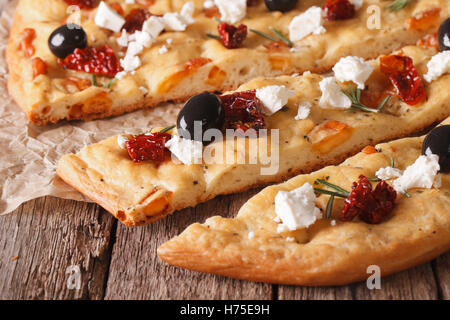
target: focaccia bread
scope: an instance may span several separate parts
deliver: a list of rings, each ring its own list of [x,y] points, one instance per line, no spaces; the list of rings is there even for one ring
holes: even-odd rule
[[[157,36],[148,47],[144,47],[133,62],[141,65],[125,75],[121,73],[120,80],[112,81],[112,77],[97,75],[95,79],[91,73],[64,69],[58,63],[58,59],[49,49],[48,40],[53,31],[65,23],[79,23],[86,33],[88,48],[100,48],[108,44],[117,60],[123,59],[128,47],[119,46],[118,39],[122,34],[97,25],[95,21],[99,1],[75,0],[21,0],[16,10],[7,53],[10,74],[9,81],[9,91],[34,124],[52,123],[64,119],[90,119],[107,117],[173,100],[180,101],[203,91],[220,91],[231,90],[258,76],[275,76],[308,70],[322,72],[330,69],[341,57],[353,55],[368,59],[413,44],[423,36],[436,28],[450,13],[450,3],[446,0],[417,0],[400,10],[393,12],[383,8],[387,3],[377,0],[364,0],[362,7],[357,9],[355,16],[344,20],[326,21],[322,24],[326,32],[307,36],[293,43],[292,49],[281,41],[273,42],[251,31],[238,49],[226,49],[220,41],[207,37],[207,32],[217,36],[217,21],[212,17],[218,13],[215,8],[203,9],[204,0],[191,1],[194,5],[193,22],[187,26],[185,31],[166,31]],[[322,6],[327,1],[303,0],[298,2],[297,8],[285,13],[268,11],[263,0],[249,2],[246,17],[236,22],[236,26],[241,23],[252,29],[268,34],[275,40],[279,40],[269,27],[274,27],[288,37],[290,21],[313,6]],[[125,17],[134,9],[145,9],[156,15],[179,13],[188,1],[178,0],[137,1],[133,4],[126,4],[126,0],[106,0],[107,4]],[[67,5],[80,2],[93,3],[93,9],[83,8],[80,13]],[[381,29],[375,28],[379,16]]]
[[[82,149],[78,154],[65,155],[58,163],[58,174],[66,182],[105,208],[127,226],[142,225],[159,219],[172,212],[201,203],[222,194],[229,194],[245,190],[253,186],[279,181],[295,174],[311,172],[327,165],[340,163],[350,155],[357,153],[365,146],[400,137],[419,131],[450,116],[449,93],[450,75],[442,75],[430,83],[422,82],[427,99],[412,106],[393,96],[378,113],[350,109],[324,108],[319,105],[322,99],[320,85],[325,76],[308,73],[301,76],[284,76],[276,78],[259,78],[239,87],[238,92],[270,86],[284,86],[293,92],[285,108],[265,118],[268,135],[253,139],[237,138],[246,145],[234,145],[234,139],[211,143],[212,147],[223,148],[224,152],[232,162],[222,163],[181,164],[169,159],[162,162],[149,161],[134,163],[127,152],[119,147],[117,136]],[[427,63],[436,53],[436,49],[411,46],[403,49],[398,57],[411,57],[419,74],[427,74]],[[362,96],[382,98],[386,89],[381,85],[387,78],[380,70],[378,59],[370,62],[375,70],[366,82],[367,89],[362,91]],[[254,154],[260,144],[267,143],[269,151],[276,144],[278,157],[268,164],[260,158],[253,162],[238,163],[236,156]],[[310,103],[310,114],[297,121],[299,105]],[[262,175],[262,170],[272,166],[277,170]],[[278,129],[278,140],[272,141],[273,129]],[[259,143],[247,143],[255,140]]]
[[[245,204],[234,219],[218,217],[209,218],[204,224],[192,224],[181,234],[159,247],[158,254],[161,259],[173,265],[194,270],[254,281],[313,286],[341,285],[368,279],[375,269],[368,266],[378,266],[382,276],[406,269],[432,259],[450,249],[450,173],[438,173],[437,178],[441,180],[440,186],[432,188],[414,188],[408,190],[409,196],[398,194],[393,210],[387,218],[378,224],[370,224],[356,219],[350,222],[341,222],[338,218],[344,206],[344,200],[335,200],[331,217],[319,219],[308,228],[301,228],[295,231],[277,232],[275,198],[279,191],[291,191],[307,183],[318,187],[316,179],[322,179],[348,190],[361,174],[373,178],[378,170],[393,165],[402,170],[414,163],[421,154],[423,137],[397,140],[376,146],[376,153],[361,152],[338,166],[331,166],[307,175],[300,175],[282,184],[265,188]],[[316,205],[322,210],[324,217],[329,195],[319,195]],[[387,184],[393,184],[394,179],[390,179]],[[449,118],[443,124],[450,124]]]

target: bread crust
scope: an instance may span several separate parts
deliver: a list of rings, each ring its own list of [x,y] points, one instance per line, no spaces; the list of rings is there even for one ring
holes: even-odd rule
[[[232,50],[225,49],[218,41],[209,39],[203,35],[206,31],[215,33],[216,23],[213,19],[207,18],[202,11],[203,1],[196,0],[196,23],[183,32],[167,32],[160,36],[155,44],[142,54],[143,64],[134,75],[129,75],[109,89],[92,86],[81,91],[72,89],[63,81],[68,77],[76,77],[89,81],[91,75],[70,70],[64,71],[58,65],[56,59],[48,49],[47,40],[50,33],[68,17],[66,4],[59,0],[21,0],[16,10],[7,51],[7,57],[10,74],[8,87],[10,93],[17,103],[26,113],[31,122],[40,125],[57,122],[61,120],[89,120],[118,115],[138,109],[153,107],[164,101],[184,101],[191,96],[206,91],[225,91],[234,89],[253,78],[260,76],[272,77],[284,74],[301,73],[307,70],[318,73],[328,71],[341,57],[352,55],[369,58],[388,53],[405,45],[414,43],[424,35],[435,29],[437,24],[450,14],[450,5],[447,0],[416,1],[397,13],[383,12],[384,21],[381,30],[369,30],[365,25],[370,15],[365,11],[371,4],[378,4],[377,0],[366,0],[354,19],[327,24],[327,33],[308,37],[296,43],[297,51],[269,51],[264,46],[268,40],[251,33],[246,41],[244,48]],[[262,1],[257,7],[249,7],[250,19],[243,19],[243,23],[263,31],[272,25],[286,33],[289,22],[293,17],[316,3],[312,0],[300,1],[297,10],[284,14],[267,12]],[[110,45],[117,53],[120,49],[115,40],[117,36],[106,30],[99,28],[93,23],[95,10],[83,11],[80,23],[88,33],[90,46]],[[24,28],[35,28],[37,37],[33,44],[37,50],[34,56],[42,58],[48,66],[48,73],[33,79],[31,69],[31,60],[18,49]],[[409,30],[403,26],[407,18],[435,7],[441,7],[441,16],[434,25],[420,31]],[[187,73],[181,80],[173,78],[191,58],[204,57],[212,60],[192,73]],[[151,12],[160,13],[179,9],[187,1],[160,0],[150,7]],[[167,39],[172,39],[168,54],[158,54],[158,48],[165,44]],[[125,5],[125,0],[113,1],[121,3],[124,10],[130,10],[136,5]],[[213,70],[219,70],[218,74],[225,71],[225,77],[211,77]],[[98,82],[103,86],[109,79],[98,76]],[[171,89],[164,92],[159,92],[164,86]],[[147,93],[141,92],[144,87]]]
[[[399,194],[393,214],[385,221],[377,225],[370,225],[358,220],[331,225],[329,220],[323,219],[318,221],[310,228],[279,234],[275,220],[274,197],[279,190],[292,190],[307,182],[313,184],[316,179],[329,177],[329,181],[347,189],[359,175],[373,176],[378,169],[389,165],[392,156],[401,170],[411,164],[421,153],[423,137],[398,140],[377,146],[378,153],[368,155],[362,152],[336,167],[328,167],[308,175],[298,176],[280,185],[268,187],[252,198],[244,205],[234,219],[215,217],[209,219],[203,224],[192,224],[181,235],[170,240],[158,248],[158,255],[164,261],[173,265],[197,271],[217,274],[245,280],[309,286],[322,286],[343,285],[368,279],[374,272],[367,270],[369,266],[378,266],[384,276],[424,263],[450,250],[450,217],[448,209],[450,205],[450,174],[441,173],[443,184],[439,189],[410,189],[411,199]],[[337,219],[343,204],[334,202],[333,219]],[[319,197],[319,207],[323,209],[327,202]],[[248,236],[250,231],[255,232],[253,237]],[[289,241],[287,237],[293,237],[295,241]],[[445,123],[450,125],[450,117]]]
[[[449,90],[444,90],[450,83],[450,75],[446,75],[426,86],[428,100],[419,106],[409,107],[394,97],[380,114],[358,112],[350,113],[339,110],[323,109],[317,105],[320,96],[319,83],[324,77],[314,74],[307,74],[302,76],[256,79],[240,87],[237,91],[242,91],[272,85],[284,85],[297,94],[288,101],[287,110],[266,118],[268,129],[279,129],[279,154],[278,171],[265,175],[261,175],[261,169],[266,167],[260,160],[256,164],[222,163],[183,165],[168,160],[162,163],[146,162],[137,165],[131,161],[127,152],[119,148],[116,136],[99,143],[86,147],[77,154],[64,156],[58,164],[58,174],[65,181],[101,205],[128,226],[142,225],[157,220],[172,212],[196,205],[220,195],[240,192],[252,187],[280,181],[300,173],[307,173],[325,166],[339,163],[369,145],[419,132],[434,123],[441,121],[450,115],[450,107],[447,103],[450,98]],[[337,138],[330,147],[321,140],[317,142],[313,141],[313,133],[331,120],[347,125],[348,134],[332,136]],[[417,47],[407,47],[402,50],[403,54],[412,57],[418,70],[423,73],[430,57],[436,52],[432,49],[425,49]],[[212,146],[220,146],[236,160],[237,153],[244,152],[248,155],[258,147],[248,144],[243,148],[221,142]],[[309,101],[313,104],[309,118],[299,121],[294,119],[301,101]],[[379,70],[378,61],[372,61],[375,76]],[[270,135],[257,140],[270,144]]]

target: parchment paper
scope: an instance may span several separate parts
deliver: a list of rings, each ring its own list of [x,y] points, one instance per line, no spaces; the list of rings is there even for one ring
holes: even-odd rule
[[[118,117],[88,122],[66,122],[56,125],[41,127],[30,124],[25,115],[8,94],[7,89],[8,72],[5,57],[5,50],[9,34],[9,30],[17,0],[12,1],[0,0],[0,11],[3,7],[0,19],[0,179],[0,216],[9,213],[28,200],[49,195],[62,198],[83,201],[90,200],[66,184],[56,176],[56,165],[59,158],[65,154],[79,151],[83,147],[120,133],[140,133],[153,126],[164,126],[174,124],[181,105],[163,105],[149,111],[143,110]]]

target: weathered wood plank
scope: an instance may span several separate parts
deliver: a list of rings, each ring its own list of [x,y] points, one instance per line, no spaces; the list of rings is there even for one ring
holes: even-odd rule
[[[293,299],[297,300],[316,299],[324,300],[337,299],[377,300],[396,299],[438,299],[438,291],[431,266],[429,263],[381,279],[381,289],[368,290],[366,282],[357,283],[348,286],[336,287],[311,288],[305,287],[280,286],[278,290],[279,294],[278,296],[280,300]]]
[[[436,279],[438,286],[441,299],[450,300],[450,253],[441,256],[436,259],[432,264],[435,273]]]
[[[158,222],[144,227],[131,229],[119,225],[117,229],[117,241],[114,245],[109,276],[107,284],[106,299],[272,299],[272,286],[267,284],[254,283],[205,274],[197,273],[171,266],[161,261],[156,254],[156,250],[159,245],[182,232],[189,225],[195,222],[202,222],[208,217],[219,214],[227,216],[233,216],[247,199],[257,192],[255,190],[244,194],[220,197],[200,205],[195,208],[186,209]]]
[[[96,205],[47,197],[28,202],[9,215],[0,217],[0,299],[103,299],[105,278],[108,269],[110,254],[110,234],[115,220]],[[67,283],[70,276],[66,271],[71,266],[79,267],[81,284],[79,290],[68,288]]]

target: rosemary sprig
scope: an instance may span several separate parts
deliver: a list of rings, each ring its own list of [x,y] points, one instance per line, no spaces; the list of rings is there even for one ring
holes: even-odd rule
[[[114,85],[117,80],[117,78],[115,78],[111,80],[105,85],[105,88],[109,89]]]
[[[92,85],[96,87],[98,86],[97,79],[96,75],[94,74],[91,75],[92,81]]]
[[[282,33],[278,30],[271,26],[270,25],[270,30],[274,32],[280,39],[282,41],[287,45],[290,47],[294,46],[293,45],[293,43]]]
[[[406,191],[405,190],[404,195],[408,198],[412,197],[411,196],[411,194],[410,194]]]
[[[207,37],[221,41],[223,39],[218,35],[217,35],[210,33],[206,33],[206,35]]]
[[[332,214],[333,204],[334,206],[334,200],[335,196],[333,195],[332,194],[327,204],[326,211],[326,219],[330,219]]]
[[[341,193],[333,191],[321,189],[319,188],[314,188],[314,192],[320,194],[324,194],[333,196],[343,198],[347,198],[348,196],[348,195]]]
[[[257,30],[253,29],[248,29],[252,32],[256,34],[272,41],[277,41],[279,40],[267,34]]]
[[[219,23],[223,23],[224,21],[219,18],[217,16],[213,18]]]
[[[177,126],[173,125],[168,127],[167,127],[163,129],[159,132],[164,133],[165,133],[171,130]]]
[[[393,2],[385,6],[385,9],[390,9],[390,12],[395,12],[400,10],[404,8],[412,2],[412,0],[394,0]],[[383,0],[385,1],[387,0]]]
[[[318,179],[315,181],[323,185],[335,190],[340,193],[341,193],[347,197],[348,197],[350,193],[344,189],[338,186],[321,179]]]
[[[352,102],[351,111],[360,110],[368,112],[377,113],[381,112],[381,111],[389,99],[391,97],[387,96],[383,100],[376,109],[370,108],[361,103],[361,89],[358,88],[353,86],[353,84],[349,84],[348,89],[349,90],[342,90],[342,91],[351,101]]]
[[[367,179],[372,182],[378,182],[383,181],[377,177],[368,177]]]

